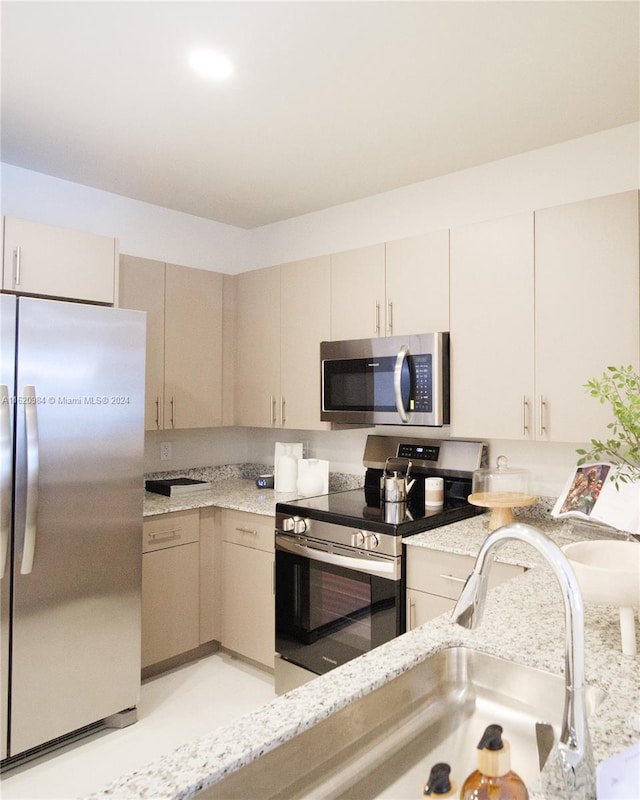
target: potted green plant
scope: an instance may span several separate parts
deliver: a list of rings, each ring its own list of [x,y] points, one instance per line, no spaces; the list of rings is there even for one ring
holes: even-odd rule
[[[590,461],[608,460],[618,466],[611,477],[618,489],[620,482],[626,483],[640,480],[640,376],[631,365],[616,367],[610,365],[600,379],[595,378],[584,384],[591,396],[599,400],[601,404],[610,403],[614,420],[607,426],[611,433],[611,437],[605,440],[591,439],[591,450],[578,449],[578,466]]]

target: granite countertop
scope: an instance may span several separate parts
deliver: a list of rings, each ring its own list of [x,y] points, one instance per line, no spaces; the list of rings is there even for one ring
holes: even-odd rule
[[[200,737],[93,794],[86,800],[140,800],[144,798],[186,800],[231,772],[252,761],[441,650],[451,646],[465,646],[561,675],[564,664],[564,614],[560,589],[551,570],[530,547],[511,542],[500,549],[499,559],[531,568],[525,574],[499,586],[489,592],[481,626],[471,631],[454,626],[446,614],[278,698],[231,724]],[[589,725],[596,764],[640,741],[640,657],[622,656],[618,612],[615,607],[585,607],[585,668],[587,682],[604,690],[608,694],[589,721]],[[487,514],[408,538],[407,546],[424,547],[475,556],[486,535]],[[559,546],[585,538],[602,538],[602,532],[589,526],[553,521],[543,513],[519,513],[519,519],[543,530]]]
[[[201,480],[210,481],[213,486],[209,489],[171,497],[144,491],[143,511],[144,517],[160,514],[212,506],[268,516],[275,516],[275,507],[278,502],[287,502],[300,497],[299,493],[284,493],[257,487],[255,481],[259,474],[269,474],[273,471],[272,467],[253,464],[241,464],[218,467],[207,467],[195,468],[174,472],[154,473],[146,475],[147,479],[159,478],[186,477]],[[339,473],[331,473],[329,477],[329,491],[337,491],[357,488],[363,485],[364,476]]]

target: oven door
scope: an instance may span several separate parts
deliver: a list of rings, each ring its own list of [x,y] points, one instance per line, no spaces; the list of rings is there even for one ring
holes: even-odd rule
[[[291,537],[276,533],[276,651],[283,659],[316,674],[322,674],[390,640],[404,631],[404,610],[400,558],[363,556],[356,551],[340,547],[340,553],[319,550],[307,541],[303,544]]]

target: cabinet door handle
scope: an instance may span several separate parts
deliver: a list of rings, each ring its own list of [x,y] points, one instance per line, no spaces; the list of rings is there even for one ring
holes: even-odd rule
[[[176,421],[176,405],[175,396],[172,396],[171,399],[170,403],[171,407],[171,427],[175,429]]]
[[[285,424],[285,410],[286,402],[284,396],[281,396],[281,400],[280,404],[281,408],[281,425],[284,426]]]
[[[274,426],[276,421],[275,404],[276,400],[274,395],[269,395],[269,422],[270,426]]]
[[[161,427],[161,400],[160,396],[156,396],[156,427],[159,431]]]
[[[541,438],[546,434],[547,429],[546,428],[545,418],[546,402],[544,396],[540,395],[539,402],[539,432]]]
[[[387,304],[387,329],[388,335],[392,335],[393,331],[393,303],[390,299]]]
[[[448,574],[440,574],[439,577],[446,580],[449,580],[453,582],[460,583],[464,584],[466,582],[467,578],[463,578],[455,576]]]
[[[529,432],[529,404],[526,396],[524,394],[522,397],[522,435],[527,436]]]
[[[17,246],[15,249],[15,284],[16,286],[20,285],[21,275],[21,246]]]
[[[257,536],[258,534],[257,530],[240,527],[236,527],[235,530],[241,533],[251,534],[249,535]]]
[[[153,534],[149,534],[148,538],[150,542],[154,543],[158,543],[176,540],[181,538],[181,529],[176,529],[174,530],[170,530],[159,532]]]
[[[408,630],[410,631],[414,629],[415,617],[415,602],[411,600],[409,602],[409,611]]]
[[[376,335],[380,335],[380,303],[376,301],[375,305],[374,318],[374,331]]]

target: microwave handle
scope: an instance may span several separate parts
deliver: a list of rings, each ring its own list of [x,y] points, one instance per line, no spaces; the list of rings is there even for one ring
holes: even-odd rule
[[[407,357],[410,353],[408,346],[404,345],[400,349],[397,355],[394,371],[394,392],[396,407],[402,422],[407,424],[408,420],[408,416],[402,400],[401,386],[402,370]]]

